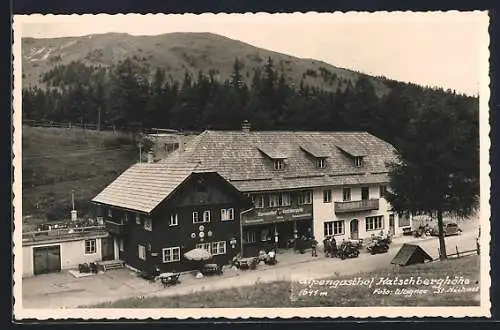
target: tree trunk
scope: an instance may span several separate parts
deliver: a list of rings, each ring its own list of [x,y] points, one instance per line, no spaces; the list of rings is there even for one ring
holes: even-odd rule
[[[442,210],[438,210],[437,215],[438,226],[439,234],[439,256],[440,260],[445,260],[447,257],[445,242],[444,231],[443,217]]]

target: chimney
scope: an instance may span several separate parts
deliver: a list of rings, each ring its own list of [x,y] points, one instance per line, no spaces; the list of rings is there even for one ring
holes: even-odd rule
[[[248,120],[244,120],[242,124],[242,131],[245,132],[250,132],[251,126],[250,122]]]
[[[147,155],[147,163],[153,163],[154,161],[154,156],[152,151],[149,151]]]
[[[182,134],[178,134],[177,136],[178,144],[178,150],[181,152],[185,151],[184,150],[184,138]]]

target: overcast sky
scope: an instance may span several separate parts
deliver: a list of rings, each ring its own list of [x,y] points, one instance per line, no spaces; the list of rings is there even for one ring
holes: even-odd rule
[[[340,67],[356,70],[375,75],[383,75],[397,80],[414,82],[423,85],[438,86],[469,94],[479,94],[480,64],[488,45],[487,32],[488,17],[486,12],[461,13],[451,12],[447,13],[383,13],[287,14],[274,15],[268,14],[246,14],[162,15],[128,15],[38,16],[22,17],[22,37],[50,37],[75,36],[111,32],[121,32],[137,35],[152,35],[174,32],[211,32],[248,43],[255,46],[303,58],[313,58]]]

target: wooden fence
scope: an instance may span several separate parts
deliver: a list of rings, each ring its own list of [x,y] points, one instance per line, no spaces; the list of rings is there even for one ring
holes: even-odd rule
[[[64,228],[60,228],[48,230],[27,232],[22,232],[22,238],[23,242],[44,241],[42,240],[59,239],[83,236],[91,234],[107,233],[106,227],[103,225],[99,225],[97,226],[78,227]]]
[[[474,249],[467,250],[463,251],[459,251],[458,246],[455,246],[455,253],[447,254],[447,258],[459,258],[467,256],[476,255],[480,255],[480,246],[478,242],[476,242],[476,248]],[[438,256],[440,253],[440,249],[438,249]],[[438,260],[439,260],[439,258],[435,259]]]
[[[199,134],[199,131],[192,131],[172,129],[159,128],[139,127],[127,126],[105,125],[101,125],[85,123],[60,122],[37,120],[28,120],[24,119],[21,124],[24,125],[34,127],[60,128],[71,129],[79,129],[97,131],[127,132],[134,132],[146,134],[150,134],[169,133],[174,134],[178,133],[187,134]]]

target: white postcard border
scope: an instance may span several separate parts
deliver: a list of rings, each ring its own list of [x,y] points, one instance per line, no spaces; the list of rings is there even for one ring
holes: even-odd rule
[[[14,316],[16,320],[31,319],[43,320],[54,319],[82,319],[91,320],[114,319],[162,319],[167,318],[184,319],[215,318],[237,319],[258,318],[291,318],[295,317],[308,318],[312,317],[333,318],[353,317],[357,318],[394,317],[490,317],[490,311],[490,237],[490,176],[489,151],[491,142],[489,136],[490,129],[489,120],[489,39],[488,28],[489,19],[487,11],[475,12],[483,16],[486,25],[482,38],[481,48],[482,54],[479,65],[481,69],[480,106],[480,210],[481,233],[480,242],[482,248],[480,257],[481,263],[480,306],[458,307],[344,307],[272,308],[245,308],[163,309],[26,309],[22,307],[22,237],[22,167],[22,143],[21,88],[22,84],[21,65],[21,46],[22,24],[32,22],[53,22],[59,20],[70,20],[76,17],[82,18],[88,16],[114,16],[105,14],[93,15],[15,15],[13,26],[14,34],[13,49],[14,79],[13,102],[14,106],[13,117],[13,153],[14,179],[13,186],[14,220],[15,226],[13,234],[14,272]],[[374,13],[348,12],[346,13],[334,13],[341,15],[390,15],[402,12],[378,12]],[[422,13],[422,15],[440,15],[444,12]],[[272,15],[266,13],[248,14],[237,15]],[[131,17],[139,14],[126,14]],[[289,15],[305,15],[299,13]]]

